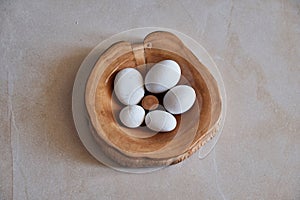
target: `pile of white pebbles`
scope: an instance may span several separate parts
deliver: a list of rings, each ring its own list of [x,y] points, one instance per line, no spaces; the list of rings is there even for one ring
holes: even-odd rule
[[[126,68],[118,72],[114,81],[114,91],[119,101],[126,106],[120,112],[119,117],[124,126],[131,128],[137,128],[145,121],[146,126],[153,131],[160,132],[166,132],[174,130],[176,128],[177,122],[174,115],[181,114],[189,110],[194,104],[196,97],[196,93],[192,87],[185,85],[177,85],[181,77],[181,70],[179,65],[173,60],[164,60],[155,64],[147,73],[144,80],[140,72],[134,68]],[[143,98],[146,98],[145,93],[145,89],[154,96],[161,93],[166,93],[163,98],[163,109],[153,109],[145,108],[139,105]],[[145,110],[145,109],[147,110],[147,115]]]

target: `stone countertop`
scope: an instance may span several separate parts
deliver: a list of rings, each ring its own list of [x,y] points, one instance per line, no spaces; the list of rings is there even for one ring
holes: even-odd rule
[[[112,1],[54,1],[2,0],[0,4],[0,121],[0,199],[138,199],[300,199],[300,66],[300,1],[226,1],[220,0],[208,1]],[[73,122],[71,110],[71,96],[75,75],[82,61],[94,46],[109,36],[128,29],[146,26],[167,27],[186,33],[204,46],[218,65],[224,80],[228,99],[228,109],[224,130],[214,151],[205,160],[199,160],[196,154],[182,163],[148,174],[129,174],[117,172],[100,164],[85,149],[78,137]]]

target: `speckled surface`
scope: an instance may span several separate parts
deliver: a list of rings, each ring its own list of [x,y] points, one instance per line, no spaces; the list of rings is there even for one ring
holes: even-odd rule
[[[130,1],[52,1],[2,0],[0,4],[0,133],[0,199],[168,199],[300,199],[300,94],[299,90],[300,80],[300,1]],[[73,123],[71,111],[71,96],[75,75],[84,58],[94,46],[109,36],[124,30],[146,26],[159,26],[175,29],[191,36],[206,48],[218,65],[223,77],[227,91],[228,103],[227,117],[223,133],[214,151],[205,160],[199,160],[197,154],[177,165],[153,173],[140,175],[120,173],[101,165],[85,150],[78,137]]]

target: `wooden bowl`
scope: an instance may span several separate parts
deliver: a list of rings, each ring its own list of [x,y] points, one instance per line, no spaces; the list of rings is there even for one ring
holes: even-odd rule
[[[151,33],[145,37],[143,44],[131,44],[127,42],[119,42],[114,44],[101,55],[91,73],[86,86],[86,105],[91,123],[91,129],[96,140],[105,154],[121,165],[127,167],[145,167],[164,166],[177,163],[188,157],[214,136],[218,129],[219,125],[222,104],[218,86],[216,81],[209,71],[183,43],[178,37],[171,33],[159,31]],[[173,131],[155,134],[144,126],[134,129],[124,127],[117,117],[123,106],[115,97],[113,90],[113,84],[116,73],[122,69],[130,67],[136,68],[144,75],[153,64],[165,59],[170,59],[175,61],[180,65],[182,73],[180,84],[185,84],[190,85],[195,89],[196,95],[196,101],[190,110],[180,115],[176,115],[177,125]],[[162,96],[158,96],[161,102]]]

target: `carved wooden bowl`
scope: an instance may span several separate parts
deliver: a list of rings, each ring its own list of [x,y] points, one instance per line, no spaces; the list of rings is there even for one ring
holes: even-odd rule
[[[220,120],[222,101],[217,83],[209,71],[183,43],[178,37],[171,33],[159,31],[151,33],[145,37],[143,44],[131,44],[127,42],[119,42],[114,44],[102,54],[91,72],[86,88],[86,105],[91,123],[91,129],[96,140],[105,154],[121,165],[127,167],[143,167],[166,166],[180,162],[192,154],[214,136],[218,129]],[[173,131],[161,133],[154,133],[144,126],[133,129],[124,127],[118,117],[119,112],[124,106],[116,98],[113,91],[113,84],[116,73],[122,69],[130,67],[136,68],[144,75],[153,64],[166,59],[170,59],[175,61],[180,65],[182,73],[180,84],[184,84],[192,86],[196,93],[196,101],[190,110],[180,115],[175,115],[177,122],[177,126]],[[161,102],[163,95],[158,95],[159,102]]]

